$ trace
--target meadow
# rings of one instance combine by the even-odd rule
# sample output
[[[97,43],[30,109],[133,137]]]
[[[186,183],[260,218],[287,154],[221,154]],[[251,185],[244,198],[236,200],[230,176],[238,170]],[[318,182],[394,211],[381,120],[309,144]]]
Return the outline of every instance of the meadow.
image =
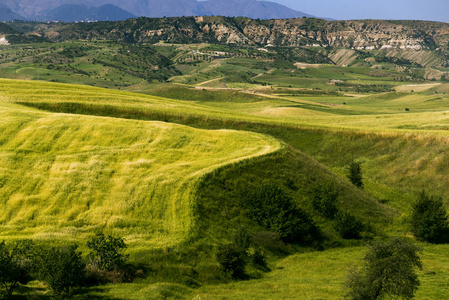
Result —
[[[46,240],[58,239],[75,240],[102,229],[125,237],[130,244],[142,247],[168,247],[181,242],[187,238],[195,221],[192,194],[199,179],[212,170],[224,165],[275,151],[281,147],[280,143],[271,138],[257,134],[225,130],[207,131],[161,122],[145,122],[120,120],[108,118],[44,113],[10,104],[6,96],[1,103],[2,117],[1,163],[2,167],[1,177],[2,217],[2,237],[10,239],[29,237]]]
[[[60,43],[3,47],[0,86],[1,135],[0,140],[0,205],[3,213],[0,219],[0,237],[8,241],[30,238],[41,242],[57,244],[76,241],[82,244],[97,231],[124,237],[129,246],[130,263],[143,267],[145,276],[130,283],[108,284],[85,289],[75,298],[122,299],[342,299],[347,269],[360,263],[368,242],[393,236],[410,237],[410,205],[422,189],[443,198],[448,207],[449,192],[446,188],[449,169],[449,155],[447,151],[449,120],[449,84],[444,81],[431,81],[415,75],[421,72],[418,67],[404,73],[389,62],[369,67],[364,61],[349,67],[327,64],[295,64],[261,52],[256,60],[247,55],[248,50],[208,45],[180,45],[160,44],[137,47],[106,42],[75,41]],[[242,195],[271,183],[283,188],[296,205],[311,215],[325,237],[320,249],[282,243],[250,218],[241,203]],[[234,281],[220,274],[215,249],[229,242],[240,226],[246,226],[266,255],[269,271],[247,267],[248,280]],[[318,213],[311,203],[311,191],[321,184],[328,184],[339,191],[339,208],[364,221],[370,228],[362,240],[345,240],[338,235],[331,221]],[[417,241],[423,248],[424,269],[418,272],[422,284],[416,296],[420,299],[441,299],[448,295],[449,264],[446,245],[432,245]],[[352,160],[362,163],[364,190],[356,188],[346,180],[347,167]],[[233,57],[212,59],[204,53],[219,50],[234,53]],[[40,283],[34,282],[27,286],[35,296],[45,297]],[[141,66],[135,65],[142,53],[154,54]],[[148,71],[154,63],[163,66],[159,72]]]

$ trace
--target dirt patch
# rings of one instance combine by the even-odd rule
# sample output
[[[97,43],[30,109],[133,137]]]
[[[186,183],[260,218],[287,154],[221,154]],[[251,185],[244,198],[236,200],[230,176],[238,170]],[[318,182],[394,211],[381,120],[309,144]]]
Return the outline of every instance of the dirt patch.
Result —
[[[318,68],[323,65],[321,64],[311,64],[298,62],[294,64],[298,69],[317,68]]]

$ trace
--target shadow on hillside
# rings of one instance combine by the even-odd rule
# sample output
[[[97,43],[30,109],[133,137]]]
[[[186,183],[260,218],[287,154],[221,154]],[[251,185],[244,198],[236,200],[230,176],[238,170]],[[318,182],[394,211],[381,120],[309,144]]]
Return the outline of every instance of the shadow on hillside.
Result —
[[[47,288],[43,286],[20,286],[11,298],[16,300],[27,299],[55,299]],[[105,296],[95,295],[96,294],[103,293],[107,290],[96,287],[90,287],[88,288],[82,288],[74,289],[74,293],[73,293],[71,298],[78,299],[90,299],[94,300],[113,299],[121,299],[119,298],[114,298],[109,296]]]

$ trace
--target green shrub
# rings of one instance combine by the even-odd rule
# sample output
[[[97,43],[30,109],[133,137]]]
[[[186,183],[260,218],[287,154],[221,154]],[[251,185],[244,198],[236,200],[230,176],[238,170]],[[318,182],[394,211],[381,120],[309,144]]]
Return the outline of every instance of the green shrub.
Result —
[[[335,215],[339,212],[336,204],[339,194],[339,192],[330,184],[322,184],[324,185],[319,185],[314,188],[311,193],[311,198],[313,207],[317,210],[320,214],[329,219],[334,219]]]
[[[334,222],[334,228],[340,235],[344,239],[358,239],[361,237],[361,233],[365,230],[364,224],[351,214],[344,212],[340,212],[336,214]]]
[[[361,164],[360,162],[352,161],[348,167],[348,172],[347,176],[351,183],[355,185],[356,187],[363,188],[363,179],[362,175]]]
[[[243,204],[248,207],[248,213],[249,217],[257,222],[265,228],[279,234],[284,241],[302,243],[307,243],[319,240],[321,236],[319,229],[315,224],[311,217],[307,213],[301,209],[296,207],[291,198],[281,189],[275,185],[265,185],[256,191],[246,196]]]
[[[254,251],[250,256],[251,261],[254,266],[260,267],[266,269],[267,267],[266,257],[263,252],[261,248],[258,246],[257,245],[254,249]]]
[[[412,244],[411,242],[396,238],[385,242],[378,242],[370,246],[368,251],[364,258],[365,263],[362,269],[356,269],[351,271],[347,280],[347,287],[349,291],[346,296],[350,299],[357,300],[392,299],[410,299],[414,298],[414,294],[420,284],[414,268],[422,269],[422,264],[419,256],[420,248]]]
[[[441,197],[435,197],[427,195],[425,191],[422,191],[417,200],[417,201],[412,204],[411,226],[412,232],[416,237],[426,241],[435,243],[446,242],[449,233],[448,216]]]
[[[233,243],[238,247],[246,251],[248,250],[251,244],[251,235],[245,227],[239,227],[233,238]]]
[[[217,259],[220,265],[220,267],[223,273],[230,276],[235,279],[242,278],[245,273],[245,268],[247,260],[247,254],[246,250],[234,244],[229,244],[221,246],[217,254]]]
[[[122,238],[118,237],[106,236],[102,233],[98,233],[94,238],[87,242],[87,246],[90,250],[90,253],[88,255],[88,261],[89,265],[95,269],[109,271],[113,270],[123,265],[128,256],[122,253],[127,247],[127,246]]]
[[[44,253],[42,255],[41,260],[40,273],[39,278],[49,286],[57,298],[70,297],[72,288],[81,286],[85,281],[85,264],[81,257],[81,252],[77,251],[77,245],[68,245],[70,246],[53,247]]]
[[[2,287],[2,296],[9,299],[16,288],[21,284],[25,284],[31,280],[31,275],[35,268],[36,257],[34,249],[35,249],[34,243],[30,240],[22,240],[24,241],[19,241],[12,244],[11,250],[6,246],[5,242],[0,243],[0,283]]]

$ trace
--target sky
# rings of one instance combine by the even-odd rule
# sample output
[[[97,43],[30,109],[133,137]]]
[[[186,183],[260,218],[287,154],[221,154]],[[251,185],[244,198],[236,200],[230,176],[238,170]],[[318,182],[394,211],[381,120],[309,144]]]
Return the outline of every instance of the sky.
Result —
[[[443,22],[449,22],[449,0],[356,0],[268,0],[279,3],[299,11],[319,17],[333,18],[338,20],[357,19],[393,19],[400,20],[405,19],[438,21]]]

